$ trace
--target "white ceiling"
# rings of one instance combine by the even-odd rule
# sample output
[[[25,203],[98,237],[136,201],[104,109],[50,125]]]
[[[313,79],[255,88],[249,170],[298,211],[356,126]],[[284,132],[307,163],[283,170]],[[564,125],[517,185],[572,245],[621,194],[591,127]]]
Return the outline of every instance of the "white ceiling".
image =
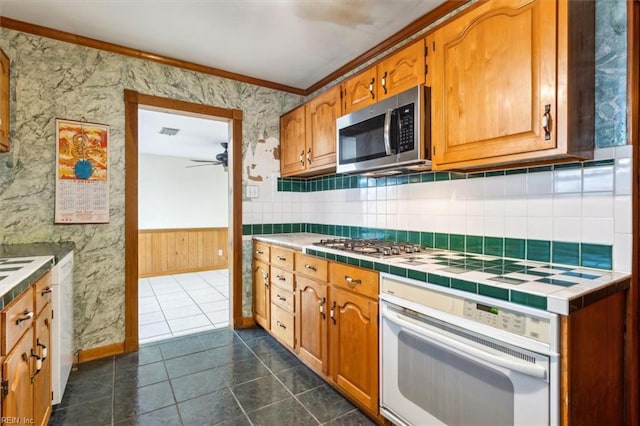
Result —
[[[202,65],[303,89],[307,88],[392,35],[437,6],[445,0],[131,0],[0,0],[0,14],[5,17]]]
[[[220,143],[229,141],[229,130],[227,122],[185,115],[174,114],[153,110],[140,108],[138,116],[138,149],[140,154],[150,154],[204,160],[215,160],[215,155],[224,151]],[[179,129],[178,133],[174,136],[159,134],[162,127]]]

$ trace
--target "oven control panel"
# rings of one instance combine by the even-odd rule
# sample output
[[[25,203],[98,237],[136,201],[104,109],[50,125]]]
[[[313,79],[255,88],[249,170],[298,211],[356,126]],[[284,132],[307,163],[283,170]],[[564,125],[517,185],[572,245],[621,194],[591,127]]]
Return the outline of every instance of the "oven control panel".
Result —
[[[502,330],[539,341],[545,342],[549,342],[549,321],[499,307],[484,304],[469,300],[464,300],[463,316],[468,319]]]
[[[381,280],[380,289],[383,294],[387,294],[424,306],[489,326],[493,328],[544,343],[549,344],[552,337],[552,325],[549,319],[539,316],[519,311],[515,305],[505,302],[489,304],[443,291],[438,291],[399,280],[383,276]],[[512,305],[515,309],[509,309]]]

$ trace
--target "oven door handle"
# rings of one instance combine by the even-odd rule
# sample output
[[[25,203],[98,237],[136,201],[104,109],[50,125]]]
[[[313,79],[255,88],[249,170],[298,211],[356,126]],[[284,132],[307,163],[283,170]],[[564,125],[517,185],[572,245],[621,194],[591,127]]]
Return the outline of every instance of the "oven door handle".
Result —
[[[386,306],[383,310],[383,317],[396,324],[410,331],[418,338],[428,338],[443,346],[453,348],[468,355],[498,366],[533,377],[543,380],[547,380],[547,369],[543,367],[513,360],[490,353],[466,344],[459,340],[445,336],[428,328],[422,327],[404,319],[402,315],[391,311]]]

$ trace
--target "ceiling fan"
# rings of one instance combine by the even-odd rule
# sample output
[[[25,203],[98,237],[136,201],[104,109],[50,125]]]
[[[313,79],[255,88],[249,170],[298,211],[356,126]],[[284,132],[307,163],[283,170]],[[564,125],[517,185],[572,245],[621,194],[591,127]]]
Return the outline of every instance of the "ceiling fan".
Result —
[[[203,163],[189,166],[186,166],[186,168],[197,167],[211,165],[222,165],[225,171],[229,170],[228,169],[228,152],[227,150],[228,146],[228,142],[220,142],[221,146],[224,148],[224,152],[216,154],[216,160],[201,160],[191,159],[192,162]]]

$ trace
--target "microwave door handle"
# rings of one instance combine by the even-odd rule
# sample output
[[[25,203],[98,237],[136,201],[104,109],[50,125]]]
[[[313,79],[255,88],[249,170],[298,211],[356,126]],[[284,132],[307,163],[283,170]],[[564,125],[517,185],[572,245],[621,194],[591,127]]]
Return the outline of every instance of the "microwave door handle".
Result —
[[[383,309],[383,317],[396,324],[404,328],[419,338],[428,339],[442,347],[448,347],[476,358],[507,369],[513,371],[543,380],[547,380],[547,372],[546,368],[536,365],[531,365],[527,363],[519,362],[487,352],[466,344],[459,340],[451,338],[403,319],[401,314],[392,312],[388,309]]]
[[[388,108],[385,114],[384,127],[384,138],[385,152],[388,157],[392,154],[391,149],[390,134],[391,130],[391,126],[392,110]]]

